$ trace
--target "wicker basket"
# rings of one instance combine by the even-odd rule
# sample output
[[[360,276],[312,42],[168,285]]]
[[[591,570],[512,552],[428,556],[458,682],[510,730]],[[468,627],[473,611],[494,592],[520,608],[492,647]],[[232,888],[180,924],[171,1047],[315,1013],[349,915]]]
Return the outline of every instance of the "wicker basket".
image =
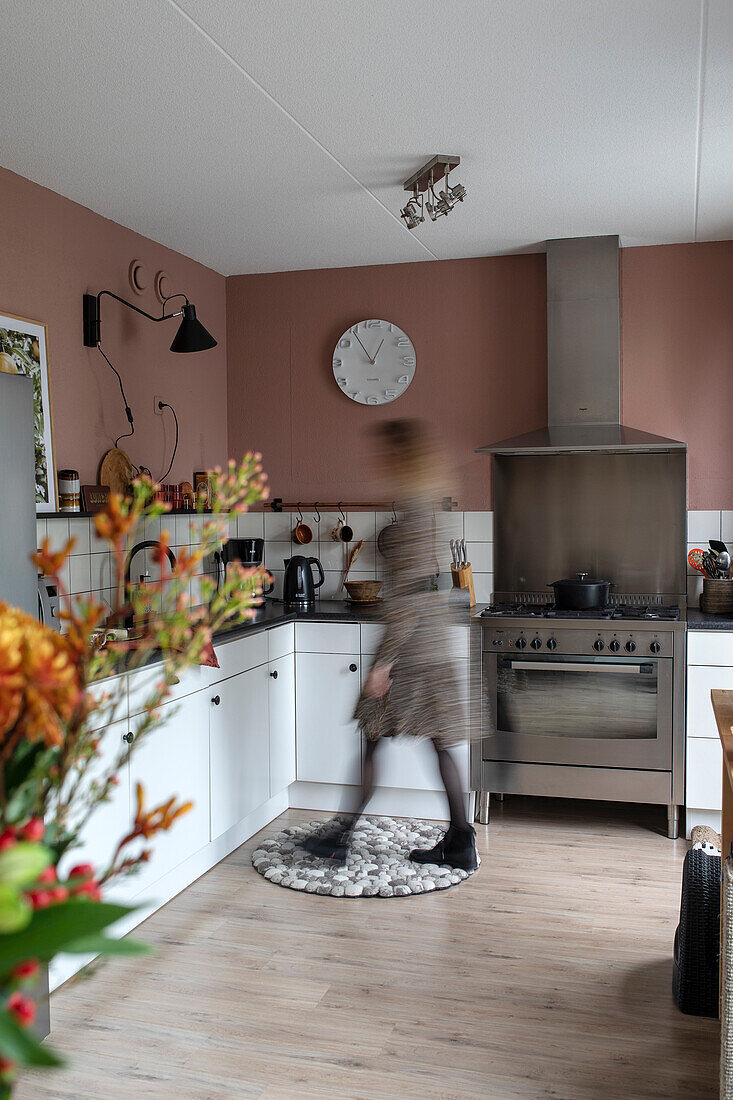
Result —
[[[363,581],[346,581],[345,586],[351,600],[357,603],[369,603],[374,602],[379,599],[379,594],[383,581],[371,580]]]
[[[701,610],[707,614],[723,614],[733,612],[733,580],[727,579],[721,579],[703,578],[703,590],[700,602]]]

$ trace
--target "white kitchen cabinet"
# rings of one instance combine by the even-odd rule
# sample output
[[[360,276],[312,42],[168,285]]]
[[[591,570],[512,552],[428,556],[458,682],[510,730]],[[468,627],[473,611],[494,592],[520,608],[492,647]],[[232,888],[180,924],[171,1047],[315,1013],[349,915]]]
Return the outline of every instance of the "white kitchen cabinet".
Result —
[[[70,850],[60,861],[60,874],[62,878],[77,863],[91,863],[98,872],[106,871],[121,839],[129,832],[131,824],[129,763],[125,763],[117,773],[118,783],[112,790],[108,800],[98,804],[82,828],[80,835],[81,845]],[[82,783],[82,790],[87,790],[93,781],[99,780],[114,768],[115,764],[126,745],[124,739],[129,733],[129,724],[126,718],[112,723],[99,734],[99,746],[97,756],[89,768]],[[135,891],[129,887],[130,880],[123,880],[105,892],[105,897],[111,901],[126,901]]]
[[[209,692],[200,691],[177,702],[169,702],[160,707],[161,724],[145,735],[142,741],[136,748],[130,762],[131,805],[134,814],[136,785],[139,781],[144,789],[145,805],[149,810],[175,796],[177,803],[193,801],[193,808],[177,819],[170,830],[157,834],[150,844],[152,857],[131,880],[136,892],[144,890],[206,845],[210,838],[209,745]],[[142,722],[142,716],[131,718],[131,728],[134,734]]]
[[[299,781],[340,784],[359,784],[361,780],[361,734],[352,716],[360,691],[360,657],[358,653],[296,652],[297,705],[296,710],[297,775]],[[337,630],[342,629],[329,624],[314,624]],[[300,648],[300,627],[295,644]]]
[[[215,839],[269,799],[270,786],[269,773],[268,687],[269,675],[268,665],[264,664],[215,685],[209,690],[211,797],[211,840]]]
[[[296,779],[295,678],[295,658],[292,652],[276,660],[271,661],[269,667],[268,701],[269,705],[269,792],[271,797],[286,789]]]
[[[713,688],[733,689],[733,633],[724,631],[689,631],[687,642],[686,767],[686,820],[687,836],[695,824],[707,824],[719,831],[721,822],[722,752],[711,702],[710,693]]]

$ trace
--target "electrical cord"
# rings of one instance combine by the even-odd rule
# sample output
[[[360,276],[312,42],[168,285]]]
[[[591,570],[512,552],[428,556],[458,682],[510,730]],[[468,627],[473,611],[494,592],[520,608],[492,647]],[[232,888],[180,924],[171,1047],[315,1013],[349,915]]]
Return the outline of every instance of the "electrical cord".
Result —
[[[97,347],[100,353],[116,376],[118,381],[121,394],[124,403],[126,415],[131,428],[129,432],[122,434],[115,439],[115,447],[118,446],[120,439],[130,437],[134,435],[135,429],[133,415],[126,398],[121,375],[109,359],[99,343],[98,342]]]
[[[177,450],[179,438],[179,426],[177,416],[173,406],[166,402],[159,400],[158,403],[158,407],[161,411],[166,407],[170,408],[173,414],[175,423],[175,441],[172,456],[168,467],[164,474],[160,477],[160,482],[163,483],[171,471]]]

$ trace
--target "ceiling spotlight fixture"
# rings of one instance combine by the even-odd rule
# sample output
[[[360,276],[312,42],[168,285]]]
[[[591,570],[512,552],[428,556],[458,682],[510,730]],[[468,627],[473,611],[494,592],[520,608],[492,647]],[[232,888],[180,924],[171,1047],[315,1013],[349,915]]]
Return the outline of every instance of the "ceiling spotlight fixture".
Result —
[[[448,214],[458,202],[463,202],[467,192],[462,184],[449,185],[448,178],[450,172],[460,164],[460,157],[442,154],[433,157],[404,183],[404,191],[412,192],[412,196],[400,213],[408,229],[414,229],[425,220],[424,215],[425,209],[432,222]],[[436,194],[435,185],[445,178],[445,189]]]

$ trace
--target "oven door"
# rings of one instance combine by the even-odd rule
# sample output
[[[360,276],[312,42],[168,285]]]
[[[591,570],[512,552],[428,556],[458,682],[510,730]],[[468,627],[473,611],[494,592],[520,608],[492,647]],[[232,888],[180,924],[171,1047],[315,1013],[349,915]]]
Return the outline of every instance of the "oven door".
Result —
[[[484,670],[493,728],[484,740],[484,759],[658,770],[667,770],[671,767],[672,717],[672,659],[645,659],[530,655],[503,658],[494,653],[484,653]]]

